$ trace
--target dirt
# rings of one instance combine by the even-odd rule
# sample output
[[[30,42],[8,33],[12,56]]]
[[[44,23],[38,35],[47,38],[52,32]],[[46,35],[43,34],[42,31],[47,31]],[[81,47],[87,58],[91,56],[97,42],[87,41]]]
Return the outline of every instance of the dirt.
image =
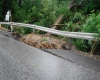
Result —
[[[50,36],[46,35],[34,34],[29,34],[27,35],[22,38],[20,38],[20,41],[32,46],[37,48],[48,49],[62,49],[62,45],[65,44],[67,44],[67,42],[61,39],[59,39],[53,36],[49,35]]]

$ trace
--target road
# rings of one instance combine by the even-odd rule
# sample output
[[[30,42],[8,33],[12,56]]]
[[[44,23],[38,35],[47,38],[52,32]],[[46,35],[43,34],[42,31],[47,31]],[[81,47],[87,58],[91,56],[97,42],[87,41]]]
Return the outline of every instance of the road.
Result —
[[[69,61],[74,63],[85,67],[96,71],[96,72],[100,72],[100,61],[95,60],[91,58],[87,57],[84,56],[73,52],[68,50],[56,49],[43,49],[43,51],[47,52],[53,55],[57,56],[61,58]]]
[[[0,35],[0,80],[100,80],[100,72],[95,71],[95,70],[85,67],[81,65],[79,65],[70,61],[59,57],[51,54],[47,52],[34,48],[25,44],[9,38],[2,35]]]

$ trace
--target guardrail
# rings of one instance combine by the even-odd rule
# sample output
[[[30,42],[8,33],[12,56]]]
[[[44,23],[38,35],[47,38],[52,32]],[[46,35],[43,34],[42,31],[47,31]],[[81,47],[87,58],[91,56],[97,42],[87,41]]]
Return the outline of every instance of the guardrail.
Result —
[[[90,33],[78,32],[74,32],[62,31],[49,28],[48,28],[41,26],[30,24],[21,23],[13,22],[0,22],[0,24],[5,24],[13,26],[22,26],[31,28],[43,31],[48,32],[52,34],[63,36],[69,37],[72,38],[76,38],[90,40],[95,40],[93,41],[98,40],[93,36],[96,35],[100,35],[95,33]]]

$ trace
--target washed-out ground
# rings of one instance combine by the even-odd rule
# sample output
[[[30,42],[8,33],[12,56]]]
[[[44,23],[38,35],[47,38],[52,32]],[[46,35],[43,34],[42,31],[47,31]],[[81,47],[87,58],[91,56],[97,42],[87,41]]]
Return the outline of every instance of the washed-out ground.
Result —
[[[22,38],[20,38],[20,41],[25,43],[34,47],[38,48],[42,49],[40,48],[45,49],[62,49],[62,45],[65,44],[67,44],[67,42],[62,39],[59,39],[51,35],[48,36],[48,35],[41,34],[43,35],[39,34],[29,34],[27,35]]]

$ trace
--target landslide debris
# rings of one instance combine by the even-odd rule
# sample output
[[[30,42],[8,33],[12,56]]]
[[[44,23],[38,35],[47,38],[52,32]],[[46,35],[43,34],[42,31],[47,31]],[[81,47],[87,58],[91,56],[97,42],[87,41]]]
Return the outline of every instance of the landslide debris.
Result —
[[[45,35],[41,34],[43,35],[37,34],[29,34],[27,35],[22,38],[20,38],[20,41],[25,43],[29,45],[37,48],[48,49],[62,49],[62,45],[65,44],[67,44],[67,42],[61,39],[59,39],[51,35],[47,36],[49,35]]]

